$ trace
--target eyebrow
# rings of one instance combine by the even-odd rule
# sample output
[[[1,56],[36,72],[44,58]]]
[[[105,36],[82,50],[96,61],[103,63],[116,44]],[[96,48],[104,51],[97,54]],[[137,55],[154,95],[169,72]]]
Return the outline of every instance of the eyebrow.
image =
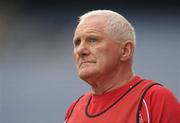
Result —
[[[100,34],[97,33],[99,32],[95,32],[91,30],[87,31],[89,32],[85,32],[87,33],[86,36],[86,40],[88,38],[92,38],[90,37],[100,39],[101,38]],[[80,39],[81,36],[77,35],[79,36],[74,36],[73,38],[73,42],[74,42],[79,39]],[[83,35],[82,34],[82,36],[83,36]]]

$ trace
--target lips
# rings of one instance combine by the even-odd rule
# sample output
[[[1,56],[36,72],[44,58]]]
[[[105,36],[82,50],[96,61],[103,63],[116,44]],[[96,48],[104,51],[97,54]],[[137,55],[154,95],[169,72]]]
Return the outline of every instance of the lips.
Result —
[[[84,61],[80,63],[79,67],[80,67],[84,64],[93,63],[97,63],[94,61]]]

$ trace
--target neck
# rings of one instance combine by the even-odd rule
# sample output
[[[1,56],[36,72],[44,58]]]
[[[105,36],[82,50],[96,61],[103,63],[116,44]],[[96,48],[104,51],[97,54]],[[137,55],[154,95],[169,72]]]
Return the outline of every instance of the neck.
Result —
[[[119,74],[119,75],[114,77],[113,79],[112,75],[108,80],[106,77],[106,81],[105,79],[102,83],[102,81],[98,83],[97,81],[95,86],[94,84],[92,87],[92,94],[97,95],[101,95],[108,92],[112,91],[124,85],[130,81],[134,76],[134,73],[133,72],[129,72],[125,74]],[[121,75],[120,77],[118,76]]]

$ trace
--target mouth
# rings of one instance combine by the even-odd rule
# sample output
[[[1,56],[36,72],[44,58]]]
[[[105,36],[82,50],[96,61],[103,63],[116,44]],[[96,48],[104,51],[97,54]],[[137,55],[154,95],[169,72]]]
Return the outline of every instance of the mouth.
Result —
[[[93,64],[97,62],[94,61],[84,61],[80,63],[79,67],[80,67],[84,64]]]

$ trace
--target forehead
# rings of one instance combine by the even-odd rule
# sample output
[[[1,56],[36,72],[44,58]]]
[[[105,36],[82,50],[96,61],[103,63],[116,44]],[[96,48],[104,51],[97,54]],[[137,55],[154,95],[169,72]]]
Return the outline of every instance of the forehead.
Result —
[[[78,35],[82,33],[91,33],[96,32],[94,33],[100,32],[104,32],[105,24],[105,19],[102,17],[90,17],[88,18],[87,18],[79,23],[75,31],[75,35]]]

